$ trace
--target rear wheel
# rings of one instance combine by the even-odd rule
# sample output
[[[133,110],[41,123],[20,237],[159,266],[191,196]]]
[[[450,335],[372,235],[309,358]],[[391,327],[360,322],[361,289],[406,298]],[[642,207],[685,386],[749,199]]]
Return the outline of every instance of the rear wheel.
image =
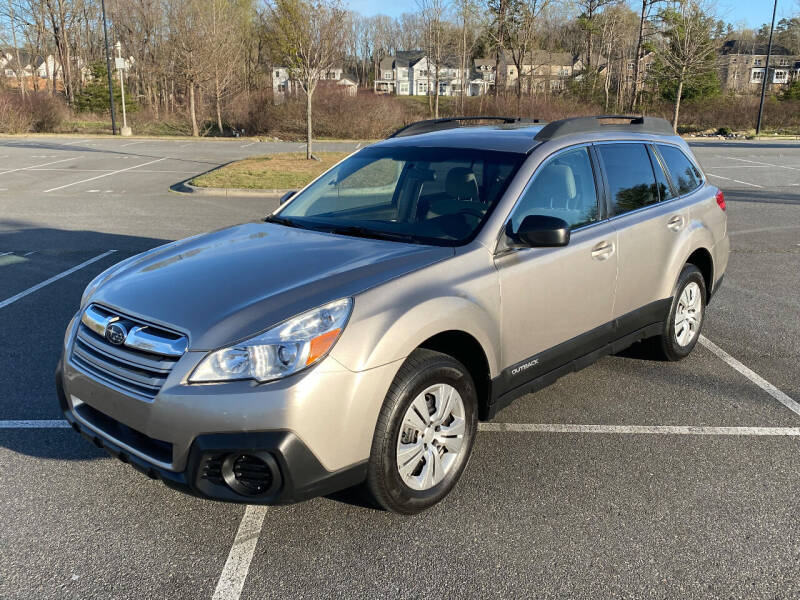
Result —
[[[695,265],[687,264],[682,270],[671,305],[670,311],[665,320],[661,335],[651,340],[654,349],[662,359],[673,361],[681,360],[690,354],[699,339],[705,315],[706,301],[706,284],[701,272]]]
[[[369,465],[367,483],[370,491],[379,504],[388,510],[404,514],[417,513],[439,502],[453,489],[467,464],[477,428],[477,396],[472,378],[462,364],[448,355],[425,349],[417,349],[410,355],[398,372],[386,397],[377,422]]]

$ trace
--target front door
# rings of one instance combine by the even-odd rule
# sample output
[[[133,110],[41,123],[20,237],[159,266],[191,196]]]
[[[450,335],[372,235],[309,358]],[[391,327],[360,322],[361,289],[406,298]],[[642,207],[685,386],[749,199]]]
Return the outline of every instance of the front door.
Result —
[[[560,151],[538,168],[514,209],[510,218],[512,230],[516,231],[525,216],[542,215],[562,218],[572,227],[571,240],[565,247],[548,248],[500,249],[495,259],[501,290],[501,357],[505,368],[500,377],[498,393],[508,392],[605,344],[610,335],[617,271],[617,234],[613,224],[605,220],[598,198],[599,180],[587,145]]]

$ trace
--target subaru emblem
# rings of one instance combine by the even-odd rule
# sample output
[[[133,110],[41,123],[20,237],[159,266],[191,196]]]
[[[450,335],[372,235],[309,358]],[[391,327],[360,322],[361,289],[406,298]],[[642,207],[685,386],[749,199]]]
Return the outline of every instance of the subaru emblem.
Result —
[[[105,337],[109,342],[115,345],[122,345],[125,341],[128,332],[123,324],[118,322],[113,322],[106,328]]]

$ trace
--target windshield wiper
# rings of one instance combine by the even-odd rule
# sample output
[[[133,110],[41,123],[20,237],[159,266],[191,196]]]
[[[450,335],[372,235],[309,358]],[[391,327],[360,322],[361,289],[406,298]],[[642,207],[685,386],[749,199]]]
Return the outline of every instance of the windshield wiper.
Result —
[[[362,226],[346,225],[341,226],[330,226],[320,227],[320,229],[329,233],[348,235],[358,237],[381,239],[419,244],[420,240],[414,235],[395,232],[389,232],[370,229]]]
[[[278,216],[268,215],[264,220],[265,222],[278,224],[283,225],[288,227],[303,228],[302,226],[295,221]]]

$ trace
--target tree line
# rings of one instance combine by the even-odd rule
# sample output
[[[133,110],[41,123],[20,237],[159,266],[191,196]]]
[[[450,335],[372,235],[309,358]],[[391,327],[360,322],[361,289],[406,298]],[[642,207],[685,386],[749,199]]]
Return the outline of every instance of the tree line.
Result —
[[[535,50],[569,53],[582,61],[584,68],[569,92],[617,111],[640,110],[644,97],[654,89],[675,97],[674,121],[677,125],[681,98],[714,77],[715,52],[727,38],[763,40],[769,30],[743,31],[715,17],[713,7],[701,0],[417,0],[416,11],[396,17],[360,15],[345,9],[339,0],[105,0],[111,45],[119,41],[129,64],[125,87],[137,104],[150,111],[155,119],[179,113],[187,114],[194,136],[202,133],[198,107],[207,107],[220,134],[224,129],[225,106],[235,97],[252,102],[270,102],[274,66],[288,67],[306,98],[309,141],[312,128],[312,99],[319,82],[333,65],[343,65],[363,87],[369,87],[383,58],[402,50],[422,49],[431,61],[434,84],[428,100],[431,116],[439,115],[438,69],[441,64],[457,64],[461,72],[470,71],[474,57],[491,57],[497,64],[494,94],[524,95],[524,77],[520,75],[513,86],[507,86],[501,60],[515,65],[521,75],[528,56]],[[69,105],[79,109],[91,85],[102,83],[105,57],[101,0],[0,0],[0,46],[43,56],[54,55],[62,72],[47,74],[52,94],[62,94]],[[781,20],[776,41],[800,53],[800,18]],[[648,75],[641,72],[641,58],[650,52],[657,59]],[[464,107],[464,84],[459,102]]]

